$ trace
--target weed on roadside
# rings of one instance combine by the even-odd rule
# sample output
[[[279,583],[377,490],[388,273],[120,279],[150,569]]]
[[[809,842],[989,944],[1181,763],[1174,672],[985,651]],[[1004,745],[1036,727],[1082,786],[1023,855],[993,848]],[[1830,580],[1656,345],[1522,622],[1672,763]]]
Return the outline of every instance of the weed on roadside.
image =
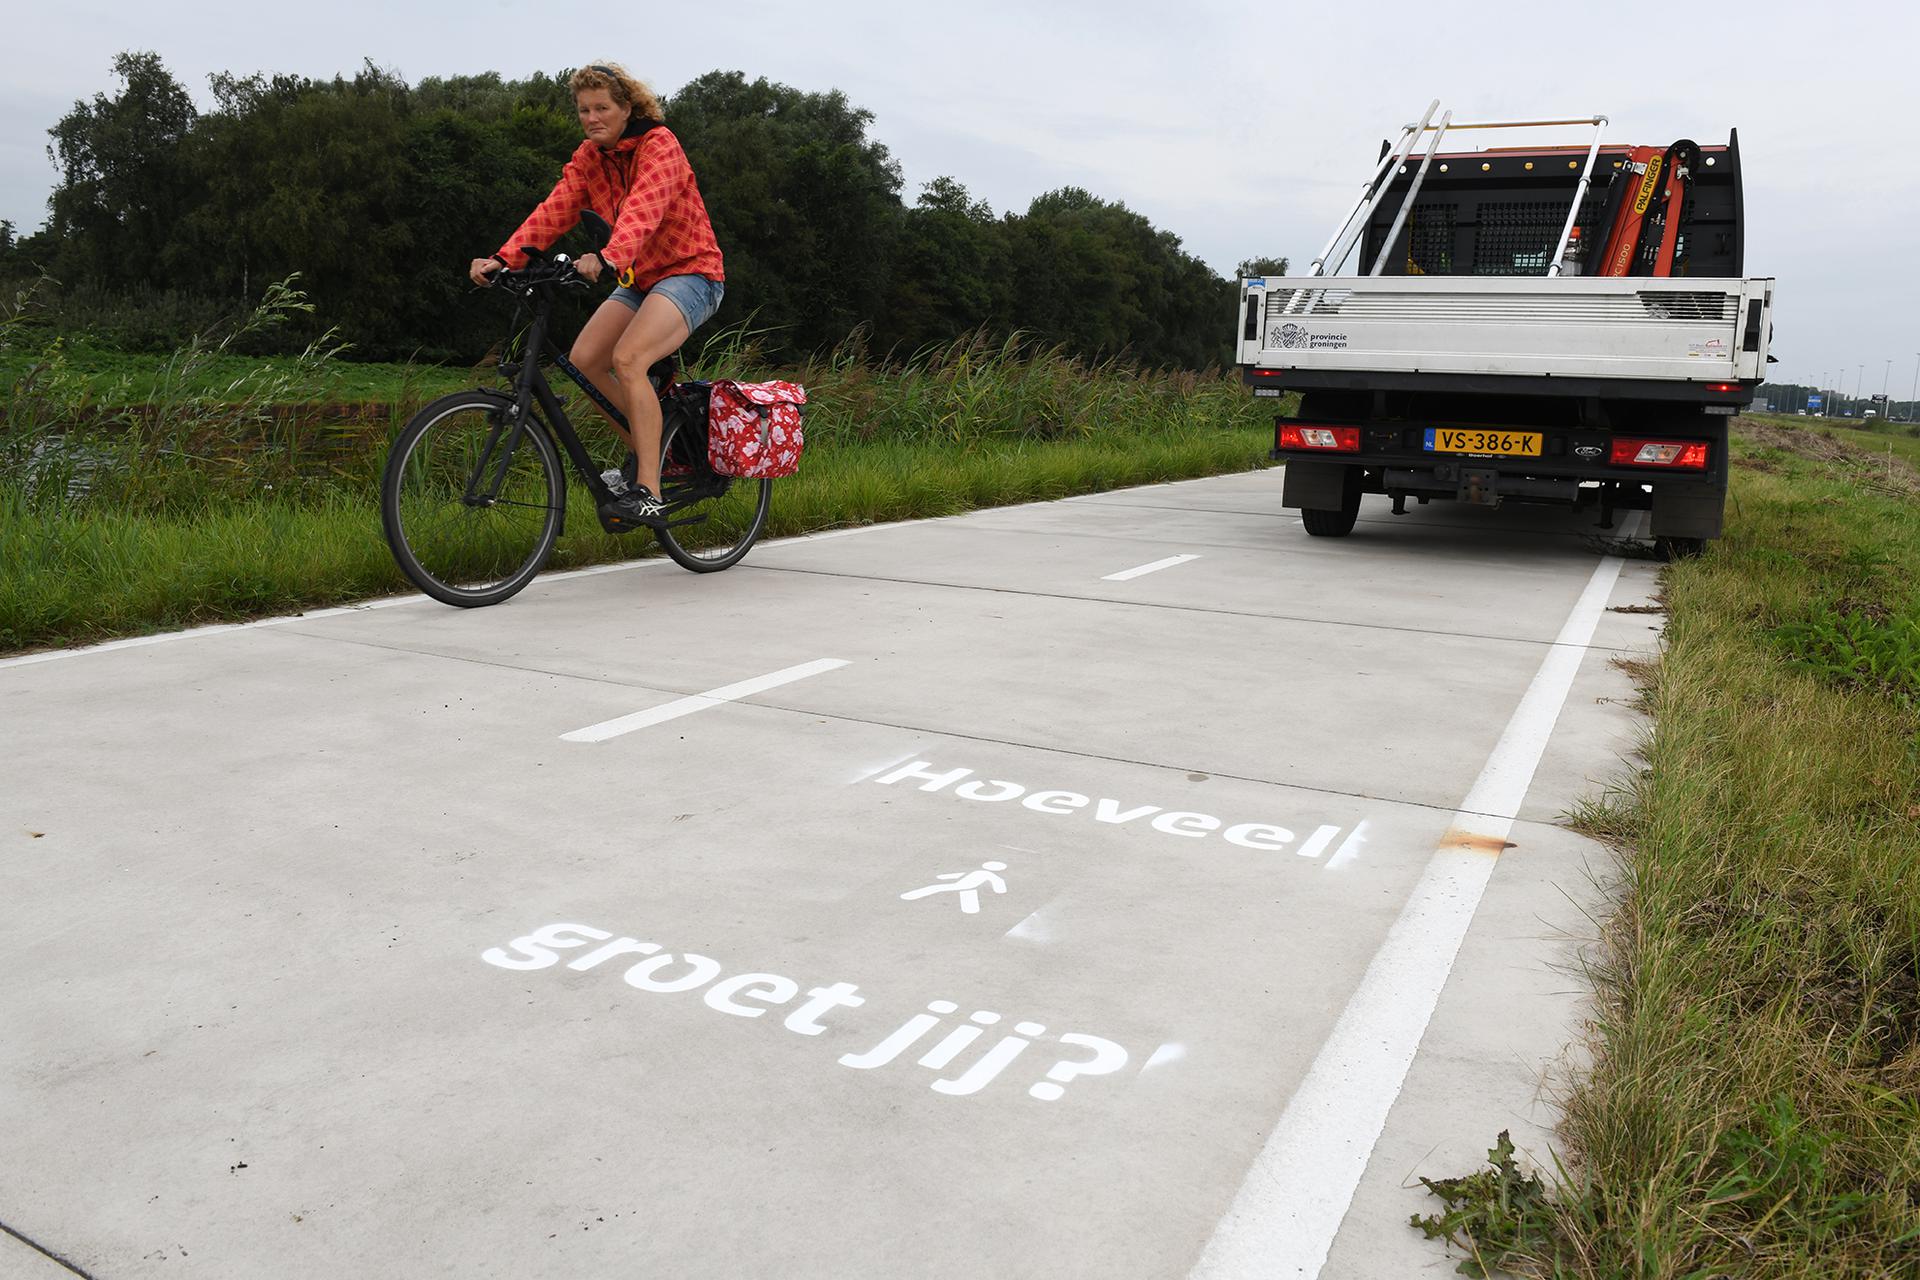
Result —
[[[1869,688],[1920,706],[1920,614],[1894,615],[1885,603],[1816,602],[1806,620],[1773,629],[1772,637],[1800,668],[1842,685]]]
[[[1419,1178],[1430,1194],[1442,1200],[1444,1211],[1430,1215],[1412,1214],[1409,1224],[1430,1239],[1439,1239],[1465,1255],[1456,1272],[1480,1280],[1517,1266],[1538,1272],[1543,1266],[1555,1274],[1571,1253],[1560,1236],[1560,1214],[1549,1191],[1537,1174],[1521,1172],[1514,1158],[1515,1150],[1508,1132],[1503,1130],[1487,1154],[1488,1167],[1462,1177],[1439,1179]]]

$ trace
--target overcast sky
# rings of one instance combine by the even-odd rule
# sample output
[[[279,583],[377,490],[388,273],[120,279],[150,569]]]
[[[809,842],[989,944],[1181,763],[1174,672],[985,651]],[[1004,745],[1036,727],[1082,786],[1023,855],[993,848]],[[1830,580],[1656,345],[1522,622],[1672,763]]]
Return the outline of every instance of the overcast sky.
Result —
[[[666,94],[709,69],[737,70],[810,90],[840,89],[875,116],[871,131],[900,161],[910,202],[927,180],[949,173],[1001,213],[1059,186],[1078,185],[1140,211],[1225,275],[1255,254],[1310,261],[1368,174],[1380,140],[1437,96],[1462,119],[1609,114],[1611,140],[1661,146],[1683,135],[1710,144],[1738,126],[1746,169],[1747,273],[1778,277],[1774,377],[1880,389],[1889,373],[1895,398],[1906,398],[1920,353],[1920,188],[1912,123],[1920,107],[1920,6],[1887,0],[1612,3],[1267,3],[975,0],[963,5],[834,0],[807,3],[512,5],[496,0],[337,0],[327,7],[181,0],[164,5],[65,0],[16,9],[7,19],[9,54],[0,93],[0,215],[25,231],[42,225],[55,172],[46,154],[47,131],[78,99],[114,89],[110,61],[121,50],[154,50],[204,108],[210,71],[351,74],[367,58],[408,78],[493,71],[512,77],[614,57]],[[461,262],[488,246],[447,245],[449,261]]]

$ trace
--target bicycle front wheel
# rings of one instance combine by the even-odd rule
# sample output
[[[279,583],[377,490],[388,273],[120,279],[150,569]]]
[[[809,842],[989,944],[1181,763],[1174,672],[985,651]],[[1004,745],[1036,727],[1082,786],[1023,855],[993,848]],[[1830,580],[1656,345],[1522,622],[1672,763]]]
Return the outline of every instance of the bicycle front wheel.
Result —
[[[446,396],[421,409],[403,428],[391,449],[382,482],[382,515],[386,538],[401,569],[423,592],[447,604],[468,607],[496,604],[515,594],[537,574],[551,552],[564,520],[565,479],[550,438],[532,422],[517,432],[507,420],[512,403],[495,393],[471,391]]]
[[[770,508],[772,480],[719,476],[707,466],[705,437],[684,423],[667,423],[663,436],[662,499],[669,504],[688,503],[686,509],[675,512],[673,518],[703,517],[696,522],[656,530],[661,546],[678,565],[695,572],[716,572],[740,562],[764,529]]]

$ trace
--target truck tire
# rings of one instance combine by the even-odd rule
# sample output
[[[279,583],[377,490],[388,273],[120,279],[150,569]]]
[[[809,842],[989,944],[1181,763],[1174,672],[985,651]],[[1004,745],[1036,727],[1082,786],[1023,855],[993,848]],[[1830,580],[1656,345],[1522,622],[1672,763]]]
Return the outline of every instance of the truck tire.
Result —
[[[1355,525],[1361,500],[1360,469],[1348,467],[1344,479],[1343,494],[1340,507],[1336,509],[1301,508],[1300,513],[1304,529],[1311,537],[1343,537],[1350,534]]]

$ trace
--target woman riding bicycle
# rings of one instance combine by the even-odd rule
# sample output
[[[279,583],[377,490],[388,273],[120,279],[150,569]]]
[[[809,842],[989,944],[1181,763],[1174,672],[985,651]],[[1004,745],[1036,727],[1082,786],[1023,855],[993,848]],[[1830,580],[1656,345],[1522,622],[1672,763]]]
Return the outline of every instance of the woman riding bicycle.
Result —
[[[569,358],[608,399],[623,410],[630,430],[615,426],[637,458],[637,483],[620,494],[615,509],[627,519],[649,524],[660,523],[662,410],[645,371],[675,350],[717,310],[723,293],[724,264],[693,172],[677,138],[664,126],[658,98],[617,64],[593,64],[576,71],[569,82],[586,138],[567,163],[552,192],[494,255],[472,261],[469,277],[483,286],[497,270],[525,266],[524,245],[544,249],[576,226],[584,210],[594,210],[614,227],[606,248],[578,259],[576,270],[590,282],[609,271],[621,286],[599,307],[577,337]]]

